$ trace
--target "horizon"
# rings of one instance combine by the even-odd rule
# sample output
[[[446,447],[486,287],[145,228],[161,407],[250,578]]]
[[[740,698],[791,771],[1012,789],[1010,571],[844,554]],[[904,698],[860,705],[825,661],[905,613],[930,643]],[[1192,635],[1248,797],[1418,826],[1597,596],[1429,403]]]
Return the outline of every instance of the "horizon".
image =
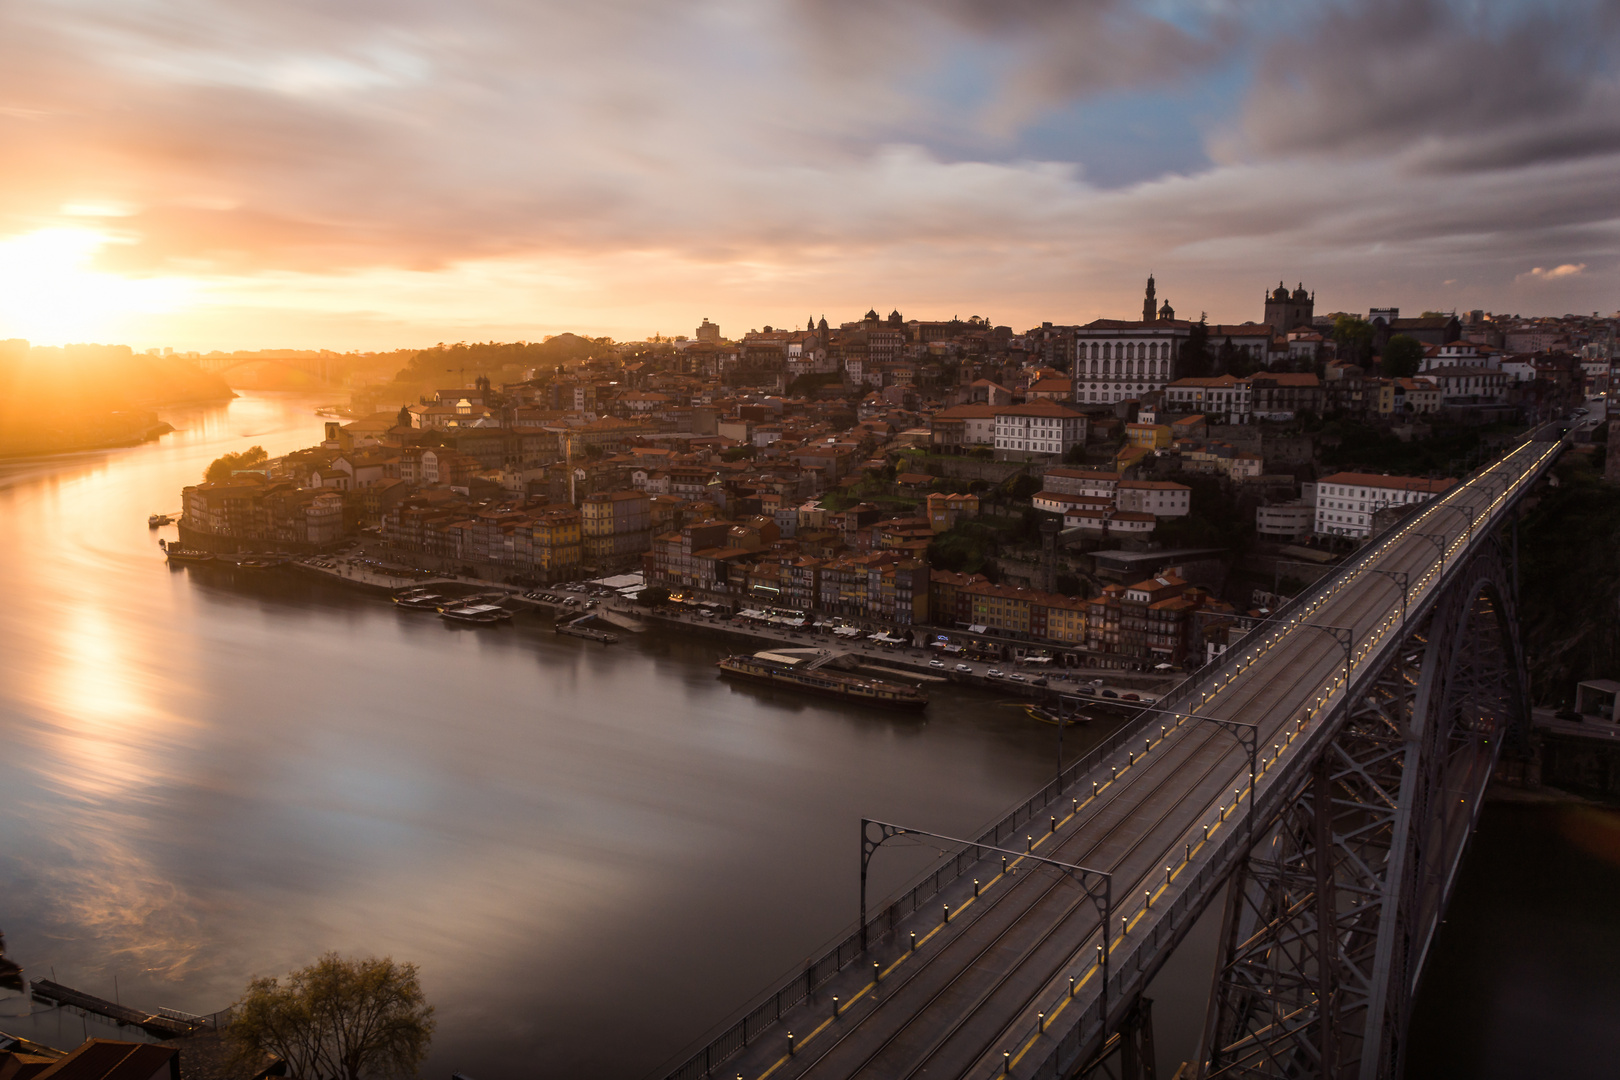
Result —
[[[1481,8],[1455,0],[1354,0],[1305,8],[1264,0],[1239,5],[1177,0],[983,8],[957,0],[889,0],[860,10],[832,0],[670,8],[635,0],[605,10],[422,2],[386,11],[216,4],[205,19],[167,0],[135,10],[96,0],[67,9],[25,4],[0,12],[0,59],[12,77],[0,94],[0,125],[14,165],[0,181],[0,334],[45,344],[109,340],[188,351],[288,348],[389,351],[425,341],[528,340],[567,331],[625,341],[690,332],[691,311],[736,328],[878,306],[1022,327],[1129,315],[1149,271],[1179,312],[1231,323],[1259,317],[1260,293],[1279,279],[1314,290],[1322,309],[1613,311],[1620,176],[1620,11],[1597,0]]]

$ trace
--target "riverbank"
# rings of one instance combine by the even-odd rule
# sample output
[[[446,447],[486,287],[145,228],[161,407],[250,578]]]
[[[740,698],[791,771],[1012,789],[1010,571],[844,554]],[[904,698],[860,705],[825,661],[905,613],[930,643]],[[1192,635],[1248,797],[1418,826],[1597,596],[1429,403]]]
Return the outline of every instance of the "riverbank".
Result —
[[[21,461],[53,457],[68,454],[136,447],[156,440],[176,429],[169,423],[159,420],[142,426],[139,430],[109,435],[104,433],[88,439],[76,439],[65,438],[57,442],[49,442],[49,437],[36,434],[25,435],[0,442],[0,461]]]

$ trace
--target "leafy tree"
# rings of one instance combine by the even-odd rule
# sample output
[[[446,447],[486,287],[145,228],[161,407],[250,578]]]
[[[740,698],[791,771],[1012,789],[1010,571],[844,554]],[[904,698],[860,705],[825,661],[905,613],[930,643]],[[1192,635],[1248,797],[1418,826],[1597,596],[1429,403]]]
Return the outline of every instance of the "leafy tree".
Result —
[[[1363,363],[1370,354],[1373,337],[1373,327],[1366,321],[1354,316],[1342,314],[1336,317],[1331,335],[1340,347],[1340,357],[1355,363]]]
[[[1005,489],[1009,497],[1016,501],[1022,501],[1030,498],[1041,490],[1041,481],[1026,473],[1019,473],[1008,482]]]
[[[1085,465],[1087,457],[1085,446],[1081,443],[1076,443],[1065,452],[1063,459],[1064,465]]]
[[[670,596],[669,589],[658,586],[652,586],[644,589],[638,594],[636,602],[642,606],[655,607],[668,603]]]
[[[270,1052],[286,1061],[290,1076],[339,1080],[414,1077],[427,1051],[435,1025],[432,1007],[425,1002],[415,964],[397,964],[390,958],[347,959],[330,952],[312,965],[291,973],[284,983],[276,978],[254,979],[239,1003],[227,1034],[245,1060],[256,1060]]]
[[[214,460],[208,467],[205,473],[205,482],[221,482],[229,480],[235,471],[253,468],[268,461],[268,455],[262,446],[255,445],[240,453],[228,453]]]
[[[1181,345],[1177,373],[1178,377],[1206,377],[1211,373],[1212,361],[1209,345],[1209,334],[1206,315],[1202,313],[1199,322],[1191,326],[1188,339]]]
[[[1389,339],[1385,346],[1380,362],[1380,373],[1387,378],[1406,378],[1416,375],[1424,357],[1425,349],[1422,342],[1406,334],[1396,334]]]

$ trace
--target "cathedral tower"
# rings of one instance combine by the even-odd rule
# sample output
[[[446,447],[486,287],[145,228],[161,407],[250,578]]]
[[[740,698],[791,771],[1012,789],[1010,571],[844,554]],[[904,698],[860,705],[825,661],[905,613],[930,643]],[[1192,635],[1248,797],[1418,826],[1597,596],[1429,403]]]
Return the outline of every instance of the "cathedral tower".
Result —
[[[1155,281],[1151,273],[1147,280],[1142,319],[1143,323],[1152,323],[1156,320],[1157,310],[1155,300]]]

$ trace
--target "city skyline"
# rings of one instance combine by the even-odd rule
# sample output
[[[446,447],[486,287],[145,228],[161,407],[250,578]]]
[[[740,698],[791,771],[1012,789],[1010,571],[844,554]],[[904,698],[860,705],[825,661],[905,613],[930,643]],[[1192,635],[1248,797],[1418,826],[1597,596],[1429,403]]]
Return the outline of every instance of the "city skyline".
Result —
[[[1130,316],[1149,271],[1185,317],[1230,323],[1258,317],[1262,289],[1306,280],[1325,311],[1486,309],[1544,315],[1612,310],[1619,128],[1613,46],[1620,24],[1611,4],[1497,6],[1369,0],[1304,10],[1273,3],[1008,5],[895,1],[865,6],[806,2],[744,7],[712,4],[676,12],[636,1],[582,12],[545,4],[518,12],[493,4],[352,9],[148,6],[14,7],[1,16],[0,122],[13,164],[0,188],[0,334],[47,344],[95,340],[191,349],[289,348],[384,349],[466,339],[535,339],[565,330],[626,340],[686,332],[704,314],[731,332],[880,307],[926,318],[983,315],[1012,328]]]

